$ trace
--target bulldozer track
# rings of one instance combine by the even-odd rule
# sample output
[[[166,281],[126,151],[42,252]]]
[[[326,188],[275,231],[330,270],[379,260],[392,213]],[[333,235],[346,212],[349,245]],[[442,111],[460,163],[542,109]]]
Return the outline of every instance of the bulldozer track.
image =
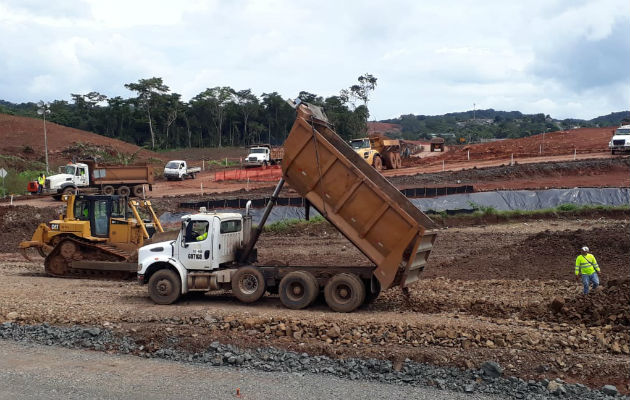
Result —
[[[71,267],[71,262],[76,261],[92,261],[133,262],[137,255],[129,253],[114,246],[102,243],[96,243],[76,237],[67,236],[61,239],[45,259],[45,271],[49,276],[68,278],[86,278],[120,280],[131,279],[136,275],[128,271],[121,271],[85,269]]]

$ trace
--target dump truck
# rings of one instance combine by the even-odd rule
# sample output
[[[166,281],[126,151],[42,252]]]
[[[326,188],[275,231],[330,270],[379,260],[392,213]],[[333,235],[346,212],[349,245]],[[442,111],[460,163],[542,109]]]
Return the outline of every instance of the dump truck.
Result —
[[[444,151],[445,147],[445,142],[444,138],[439,137],[435,137],[430,140],[430,151],[433,152],[437,150],[438,149],[442,152]]]
[[[619,152],[626,152],[630,151],[630,125],[622,125],[614,131],[613,136],[610,141],[608,145],[612,155],[613,155]]]
[[[250,147],[249,153],[245,159],[244,166],[247,167],[256,167],[260,166],[265,167],[269,165],[273,165],[280,164],[282,160],[284,152],[282,148],[274,147],[268,144],[263,144]]]
[[[35,248],[44,259],[45,271],[48,275],[58,277],[94,277],[116,279],[134,278],[137,271],[137,249],[153,236],[164,231],[149,201],[129,200],[125,197],[113,195],[62,195],[63,199],[66,203],[66,211],[59,219],[40,224],[29,241],[24,241],[19,244],[20,250],[26,259],[30,259],[26,251],[30,248]],[[149,218],[143,219],[139,212],[139,208],[145,210]]]
[[[105,195],[135,196],[140,198],[143,194],[145,184],[151,191],[154,178],[152,167],[147,164],[127,165],[103,165],[91,160],[83,160],[76,163],[70,163],[60,168],[60,173],[46,178],[43,193],[55,195],[57,199],[61,199],[61,195],[75,193],[86,189],[99,192]]]
[[[283,305],[294,310],[308,307],[322,291],[329,307],[336,312],[349,312],[376,298],[381,290],[397,286],[406,288],[418,279],[426,264],[435,239],[434,223],[336,134],[321,110],[315,106],[303,103],[296,105],[297,118],[284,145],[283,175],[266,207],[256,230],[252,231],[252,219],[247,205],[245,214],[209,212],[202,208],[200,213],[182,216],[181,228],[176,240],[156,243],[140,248],[138,255],[138,282],[147,285],[150,298],[157,304],[172,304],[183,294],[222,289],[231,290],[234,296],[245,303],[256,302],[267,291],[278,294]],[[286,265],[261,265],[256,260],[256,244],[269,214],[285,181],[363,253],[374,266]]]
[[[396,139],[390,139],[380,136],[375,135],[368,138],[363,138],[351,140],[350,144],[356,153],[360,155],[368,164],[373,166],[376,170],[387,169],[396,169],[402,167],[401,144],[400,140]]]

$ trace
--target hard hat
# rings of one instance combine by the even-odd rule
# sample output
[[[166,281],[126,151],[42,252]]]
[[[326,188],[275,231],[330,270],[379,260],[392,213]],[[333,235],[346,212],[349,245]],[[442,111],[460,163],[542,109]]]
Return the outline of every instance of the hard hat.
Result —
[[[589,250],[589,248],[585,246],[583,248],[582,246],[582,251],[588,252]]]

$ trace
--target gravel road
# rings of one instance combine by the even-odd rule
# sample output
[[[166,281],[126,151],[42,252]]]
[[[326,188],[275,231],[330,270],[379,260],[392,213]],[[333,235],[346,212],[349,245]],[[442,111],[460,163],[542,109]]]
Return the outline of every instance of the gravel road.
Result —
[[[0,340],[0,399],[65,399],[137,399],[160,399],[187,398],[222,399],[231,398],[254,399],[327,399],[331,398],[356,399],[381,399],[402,398],[427,399],[499,399],[500,397],[477,394],[467,394],[435,389],[370,382],[345,380],[325,375],[286,373],[269,373],[225,367],[212,367],[155,359],[150,360],[132,356],[110,355],[105,353],[29,344]],[[240,398],[236,394],[236,388],[240,388]]]

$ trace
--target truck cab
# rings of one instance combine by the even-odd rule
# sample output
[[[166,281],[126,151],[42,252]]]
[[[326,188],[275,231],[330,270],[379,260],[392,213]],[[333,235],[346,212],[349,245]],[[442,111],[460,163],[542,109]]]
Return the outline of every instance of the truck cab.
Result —
[[[270,147],[264,146],[257,146],[250,148],[249,153],[245,160],[245,166],[265,166],[270,164],[270,154],[271,150]]]
[[[611,150],[611,154],[615,154],[617,152],[623,152],[630,151],[630,125],[623,125],[616,129],[612,138],[609,143],[609,149]]]
[[[171,268],[178,271],[182,284],[182,294],[187,292],[185,278],[190,271],[214,271],[223,268],[229,268],[236,260],[238,250],[243,248],[247,237],[244,233],[251,228],[251,218],[244,225],[244,217],[237,213],[218,213],[200,212],[202,213],[183,216],[179,233],[175,241],[167,241],[153,244],[140,248],[138,254],[138,278],[141,283],[146,283],[154,271],[164,267],[166,263]]]
[[[45,193],[59,193],[68,194],[74,192],[77,188],[88,187],[89,185],[89,172],[88,165],[83,163],[70,163],[60,168],[60,173],[46,178],[44,190]]]

